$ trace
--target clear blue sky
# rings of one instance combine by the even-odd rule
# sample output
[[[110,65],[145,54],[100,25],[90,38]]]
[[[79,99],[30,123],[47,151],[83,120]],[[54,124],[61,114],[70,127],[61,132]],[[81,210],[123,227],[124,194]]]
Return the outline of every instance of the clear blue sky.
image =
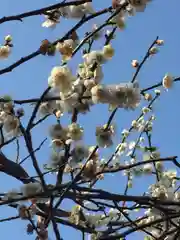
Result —
[[[173,76],[180,76],[180,50],[179,46],[180,40],[179,27],[179,23],[176,19],[179,15],[180,2],[177,0],[171,1],[155,0],[147,6],[146,11],[128,19],[126,30],[117,32],[117,38],[113,41],[113,45],[116,50],[114,58],[104,67],[104,83],[117,83],[131,80],[134,71],[130,63],[132,59],[136,59],[141,60],[152,41],[158,36],[165,41],[165,46],[160,48],[160,52],[146,63],[138,78],[141,88],[150,86],[160,81],[166,72],[170,72]],[[22,99],[39,96],[47,86],[47,80],[53,66],[61,64],[59,56],[51,57],[39,56],[15,69],[11,72],[0,76],[0,95],[9,94],[15,99]],[[9,59],[4,61],[0,61],[0,70],[22,57],[36,50],[40,44],[41,40],[46,38],[52,41],[62,36],[75,22],[63,20],[61,24],[57,26],[55,30],[42,28],[43,16],[26,18],[23,23],[19,22],[10,22],[0,25],[0,40],[1,44],[5,35],[12,34],[14,47],[13,52]],[[179,155],[180,151],[179,147],[179,143],[176,139],[180,134],[179,121],[180,121],[179,98],[180,84],[178,82],[168,93],[164,91],[161,97],[156,103],[154,107],[157,119],[154,128],[153,143],[158,146],[163,156]],[[106,106],[99,105],[92,108],[92,112],[88,115],[80,117],[79,121],[85,129],[85,141],[89,144],[95,144],[95,138],[93,134],[96,125],[106,124],[109,114]],[[54,0],[25,1],[21,0],[16,1],[6,0],[1,0],[0,17],[11,15],[46,6],[58,2]],[[27,236],[25,229],[27,223],[20,220],[11,221],[11,226],[7,223],[0,224],[1,239],[34,239],[34,236]],[[129,128],[131,121],[140,113],[140,108],[133,112],[126,112],[120,109],[115,117],[119,134],[123,128]],[[99,186],[105,189],[121,193],[123,188],[123,180],[120,174],[116,177],[108,176]],[[34,140],[34,146],[37,147],[47,134],[47,127],[53,123],[53,119],[51,119],[33,132]],[[0,192],[7,191],[14,187],[18,188],[22,185],[17,181],[0,173],[0,182],[1,180]],[[48,142],[37,155],[40,164],[47,162],[49,154]],[[16,215],[16,211],[6,207],[1,207],[1,218]],[[93,23],[102,23],[103,18],[99,18],[87,24],[78,31],[80,38],[83,38],[83,31],[87,31],[89,26]],[[95,10],[110,5],[111,0],[99,0],[94,2]],[[63,239],[71,239],[72,232],[63,227],[60,227]],[[15,147],[12,143],[11,147],[3,151],[12,159],[15,158]],[[136,194],[148,189],[137,181],[136,189],[131,193]],[[75,72],[77,60],[79,64],[82,60],[79,54],[70,63]],[[33,173],[30,159],[24,166],[33,174]],[[21,157],[26,156],[26,151],[22,145],[21,152]],[[73,233],[73,239],[80,239],[79,233]],[[30,108],[25,108],[26,113],[26,117],[30,117]],[[65,117],[61,120],[65,124],[69,123],[69,118]],[[54,239],[53,234],[49,239]],[[68,203],[64,206],[68,209]],[[117,139],[120,139],[120,133]]]

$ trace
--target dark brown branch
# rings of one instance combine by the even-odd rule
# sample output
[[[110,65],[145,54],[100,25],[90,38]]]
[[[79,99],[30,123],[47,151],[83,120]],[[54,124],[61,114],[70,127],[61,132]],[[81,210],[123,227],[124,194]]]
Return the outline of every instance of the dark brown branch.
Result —
[[[35,107],[32,114],[27,126],[26,131],[29,131],[31,128],[33,124],[33,122],[36,117],[36,115],[38,111],[40,105],[43,99],[50,90],[52,88],[48,87],[43,93],[40,98]]]
[[[150,50],[156,43],[159,37],[157,36],[156,38],[148,49],[147,52],[142,61],[137,68],[135,73],[133,77],[131,82],[133,83],[136,79],[136,78],[142,67],[148,58],[149,58],[150,54]]]
[[[96,174],[98,175],[104,173],[113,173],[125,170],[128,170],[135,167],[143,165],[150,163],[171,161],[172,162],[176,165],[178,164],[177,159],[176,161],[177,156],[173,156],[171,157],[156,159],[152,159],[144,161],[138,162],[133,164],[121,166],[115,167],[110,168],[110,167],[105,168],[101,171]]]
[[[112,236],[100,237],[99,240],[117,240],[121,238],[123,238],[130,234],[139,230],[143,230],[145,228],[153,226],[155,224],[161,223],[167,220],[168,220],[179,217],[179,213],[175,213],[175,214],[167,216],[165,216],[159,219],[152,221],[151,221],[148,223],[143,224],[139,225],[136,227],[130,229],[122,233],[118,234],[117,234],[114,236]]]
[[[29,176],[27,172],[25,171],[23,167],[16,163],[6,158],[4,154],[1,153],[0,156],[0,171],[23,182],[24,183],[30,182]]]
[[[3,218],[5,219],[0,219],[0,223],[9,221],[19,219],[19,216],[13,216],[15,217]]]

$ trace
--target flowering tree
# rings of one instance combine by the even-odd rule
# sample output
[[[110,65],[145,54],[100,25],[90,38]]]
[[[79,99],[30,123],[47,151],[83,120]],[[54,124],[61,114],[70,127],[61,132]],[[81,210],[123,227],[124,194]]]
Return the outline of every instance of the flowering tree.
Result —
[[[180,234],[179,225],[179,206],[180,194],[177,182],[177,170],[180,166],[176,156],[167,156],[162,158],[157,148],[152,141],[154,116],[153,105],[160,96],[160,91],[157,87],[162,87],[167,90],[180,79],[166,73],[161,81],[149,87],[142,89],[137,78],[144,64],[154,58],[164,41],[156,37],[150,45],[141,60],[132,60],[131,65],[135,69],[131,81],[108,84],[103,83],[103,73],[104,65],[113,60],[114,52],[113,41],[120,30],[125,28],[126,19],[130,16],[134,17],[145,10],[150,4],[150,0],[112,0],[111,5],[96,11],[91,0],[78,0],[74,1],[65,1],[46,7],[17,15],[0,18],[0,24],[10,21],[23,21],[24,18],[43,15],[45,19],[41,27],[54,28],[62,24],[63,19],[76,20],[75,25],[67,31],[65,35],[52,42],[47,39],[43,40],[38,50],[24,57],[10,65],[0,70],[0,75],[10,72],[21,65],[40,55],[47,57],[58,55],[61,59],[52,69],[48,78],[47,87],[39,97],[22,100],[15,100],[9,95],[0,97],[0,134],[1,138],[0,171],[16,179],[21,182],[21,186],[1,194],[0,205],[16,210],[16,215],[1,219],[0,222],[22,219],[27,227],[26,232],[41,240],[52,239],[63,239],[60,225],[66,226],[82,233],[82,239],[126,239],[135,232],[142,232],[141,237],[147,240],[154,239],[163,239],[168,240],[179,239]],[[94,105],[100,106],[104,105],[108,106],[106,123],[91,130],[96,139],[94,146],[83,138],[86,130],[81,124],[82,114],[90,126],[89,114],[93,111]],[[137,109],[136,119],[132,121],[128,129],[122,130],[120,139],[116,134],[116,113],[120,110],[129,112]],[[153,178],[146,192],[136,194],[129,194],[130,189],[137,188],[133,181],[138,177]],[[0,48],[0,54],[1,62],[13,53],[13,37],[9,34]],[[118,182],[124,181],[123,188],[115,193],[110,189],[106,190],[103,183],[108,175],[112,178],[117,175]],[[48,129],[49,135],[44,134],[44,138],[38,147],[34,147],[34,139],[38,131],[38,127],[44,124]],[[16,142],[16,159],[9,160],[3,152],[6,147]],[[94,20],[94,25],[83,34],[78,34],[79,29],[90,21]],[[74,61],[75,71],[69,66],[75,55],[81,51],[82,58],[78,63]],[[38,153],[44,160],[43,149],[45,145],[49,148],[49,157],[43,162],[39,160]],[[26,104],[31,105],[31,112],[30,117],[26,117]],[[26,161],[31,161],[34,172],[25,166]],[[21,147],[26,149],[27,155],[23,158],[20,154]],[[96,20],[100,16],[104,17],[102,24],[95,24]],[[53,124],[49,127],[49,118],[53,119]],[[50,138],[51,144],[47,145],[47,138]],[[169,170],[170,163],[174,170]],[[64,206],[62,202],[70,201]],[[110,154],[106,152],[106,148],[110,150]],[[19,104],[25,107],[19,108]],[[62,123],[64,118],[66,124]],[[31,171],[36,174],[31,175]],[[101,44],[100,48],[97,43]]]

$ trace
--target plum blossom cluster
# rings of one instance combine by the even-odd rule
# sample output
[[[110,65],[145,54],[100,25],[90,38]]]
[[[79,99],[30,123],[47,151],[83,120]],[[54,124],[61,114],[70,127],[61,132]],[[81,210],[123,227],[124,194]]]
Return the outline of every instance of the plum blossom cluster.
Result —
[[[98,85],[92,88],[91,91],[92,95],[92,99],[94,103],[107,103],[114,107],[117,107],[127,109],[134,109],[139,105],[141,97],[140,96],[139,85],[138,87],[137,83],[132,84],[128,83],[130,84],[109,85],[106,86],[102,85]]]
[[[178,203],[180,198],[180,192],[176,190],[177,172],[174,170],[170,170],[166,171],[162,171],[160,176],[160,180],[157,183],[150,185],[149,190],[147,194],[162,201],[167,201],[165,200],[173,201]],[[139,225],[151,223],[152,222],[159,219],[160,220],[166,213],[164,210],[164,214],[162,209],[155,206],[151,208],[150,208],[145,211],[145,214],[146,218],[145,218],[139,222],[138,223]],[[166,231],[167,227],[167,223],[164,221],[160,222],[162,223],[153,224],[145,229],[155,237],[158,238],[162,236],[162,234]],[[173,220],[169,221],[168,222],[168,232],[173,232],[167,235],[164,239],[169,240],[173,240],[175,236],[175,232],[171,231],[173,230],[175,225],[179,223],[179,217],[173,218]],[[179,212],[179,204],[172,206],[167,206],[166,209],[173,213]],[[150,240],[152,239],[149,235],[148,239]]]
[[[78,224],[82,226],[88,225],[97,229],[102,229],[102,227],[106,226],[112,221],[124,220],[124,218],[120,212],[116,209],[115,208],[111,208],[108,210],[107,210],[106,214],[102,213],[91,213],[87,211],[84,210],[81,206],[77,205],[72,208],[70,217],[69,218],[70,221],[75,224]],[[85,206],[93,209],[93,204],[90,202],[87,201],[83,203]],[[83,214],[84,219],[81,217]],[[125,210],[124,212],[126,212]]]
[[[60,18],[64,17],[65,18],[80,19],[84,16],[88,14],[92,14],[95,12],[90,1],[79,5],[75,5],[67,6],[49,11],[47,11],[45,15],[44,15],[46,19],[41,26],[46,27],[55,27],[59,22],[60,24]],[[122,0],[112,0],[112,5],[113,9],[116,9],[121,6],[127,2],[127,4],[126,8],[122,11],[120,11],[117,15],[112,18],[112,22],[116,23],[117,25],[120,29],[124,29],[125,25],[125,19],[127,14],[126,13],[131,16],[135,15],[136,12],[143,12],[145,9],[147,5],[151,0],[132,0],[128,1]]]
[[[79,113],[85,113],[89,110],[90,106],[96,103],[105,103],[115,107],[123,108],[128,109],[132,109],[136,108],[139,104],[141,99],[140,94],[139,86],[137,82],[133,83],[122,83],[118,85],[107,85],[107,86],[100,84],[103,78],[102,66],[107,60],[111,59],[114,54],[114,50],[111,45],[107,45],[100,51],[92,51],[84,55],[84,63],[79,65],[78,72],[77,70],[78,76],[76,77],[74,76],[71,70],[67,65],[59,66],[54,67],[51,72],[50,76],[48,80],[49,84],[56,92],[60,92],[60,100],[55,102],[57,104],[45,102],[41,104],[40,108],[40,112],[48,114],[52,114],[55,109],[58,109],[61,113],[66,112],[72,113],[75,108]]]
[[[46,20],[45,20],[42,25],[44,27],[55,27],[58,22],[59,24],[61,16],[62,17],[67,18],[81,19],[84,15],[94,13],[93,7],[91,2],[87,2],[79,5],[72,5],[64,7],[50,11],[47,11],[45,15]]]
[[[128,7],[127,7],[130,13],[133,14],[136,12],[144,12],[145,9],[147,5],[151,0],[129,0],[129,3]],[[112,3],[112,4],[114,8],[118,8],[120,5],[121,4],[122,4],[126,1],[122,0],[113,0]]]
[[[49,166],[55,169],[59,166],[66,166],[65,171],[67,174],[73,168],[81,169],[83,166],[83,160],[87,159],[91,154],[94,148],[93,146],[87,146],[83,144],[81,140],[83,139],[83,129],[80,125],[76,123],[72,123],[67,127],[63,127],[59,124],[58,124],[51,126],[50,131],[50,136],[52,140],[52,154],[51,154]],[[91,179],[93,179],[98,171],[100,166],[98,152],[95,152],[89,160],[85,166],[82,174],[83,174],[84,178]],[[70,149],[68,157],[65,158],[65,152],[66,144],[70,144],[71,142],[71,149]]]
[[[58,42],[56,46],[57,53],[58,52],[60,52],[62,56],[62,61],[67,61],[72,57],[73,53],[73,52],[78,45],[79,43],[79,38],[76,32],[74,31],[73,31],[70,37],[62,42]]]

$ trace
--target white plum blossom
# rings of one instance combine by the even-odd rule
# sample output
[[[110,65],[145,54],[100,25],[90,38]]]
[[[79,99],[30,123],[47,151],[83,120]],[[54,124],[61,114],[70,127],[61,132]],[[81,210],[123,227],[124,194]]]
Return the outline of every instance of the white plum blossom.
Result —
[[[166,74],[163,78],[162,84],[165,89],[168,89],[172,87],[173,83],[173,78],[170,74]]]
[[[55,124],[51,126],[49,130],[49,134],[52,139],[63,139],[63,140],[67,138],[67,129],[62,127],[61,124]]]
[[[74,79],[71,70],[66,66],[57,66],[52,69],[51,74],[48,80],[49,81],[49,85],[54,88],[58,88],[60,91],[61,92],[65,94],[69,93],[72,89],[72,84]]]
[[[109,129],[104,128],[107,126],[102,126],[104,127],[96,127],[96,140],[99,146],[105,148],[112,146],[113,142],[112,137],[114,134],[114,130],[112,125]]]
[[[133,109],[137,107],[139,105],[141,97],[140,96],[140,92],[138,86],[135,84],[130,84],[132,83],[128,84],[110,85],[104,86],[106,85],[98,85],[94,87],[91,89],[92,99],[94,103],[106,103],[117,106],[117,107],[122,108],[129,109]]]
[[[84,55],[83,57],[86,65],[88,66],[92,65],[91,66],[96,63],[101,64],[105,63],[107,61],[103,53],[103,51],[94,51],[96,50],[92,51],[91,52]]]
[[[130,130],[125,129],[122,131],[122,135],[125,137],[128,137],[130,132],[128,131]]]
[[[144,173],[152,173],[153,169],[153,167],[151,163],[148,163],[143,165],[143,169]]]
[[[11,50],[10,46],[6,45],[7,46],[0,46],[0,59],[7,59],[9,56],[11,52]]]
[[[117,24],[118,28],[122,30],[125,28],[125,16],[123,11],[120,11],[117,15],[113,17],[111,21]]]
[[[83,135],[83,129],[80,125],[76,123],[73,123],[68,126],[68,131],[67,136],[71,139],[75,141],[80,140],[82,139]]]
[[[18,136],[20,134],[19,123],[19,119],[16,117],[12,115],[6,115],[6,116],[3,123],[3,127],[5,131],[7,134],[7,136]]]
[[[57,102],[61,105],[60,106],[64,113],[65,112],[72,112],[75,107],[77,106],[79,98],[79,94],[74,92],[75,93],[70,94],[72,93],[68,94],[64,95],[65,94],[60,93],[61,101]]]
[[[53,114],[54,110],[55,110],[50,103],[51,102],[44,102],[40,104],[39,109],[39,113],[44,116],[49,114]]]
[[[42,24],[42,27],[48,27],[46,28],[52,27],[53,29],[56,25],[56,24],[60,22],[60,19],[59,21],[61,14],[61,12],[57,9],[58,10],[47,11],[47,13],[48,14],[44,15],[46,19]]]
[[[85,3],[77,6],[75,5],[73,5],[69,6],[68,13],[68,17],[71,18],[81,18],[86,14],[90,14],[94,13],[94,11],[92,7],[92,4],[89,2]]]

